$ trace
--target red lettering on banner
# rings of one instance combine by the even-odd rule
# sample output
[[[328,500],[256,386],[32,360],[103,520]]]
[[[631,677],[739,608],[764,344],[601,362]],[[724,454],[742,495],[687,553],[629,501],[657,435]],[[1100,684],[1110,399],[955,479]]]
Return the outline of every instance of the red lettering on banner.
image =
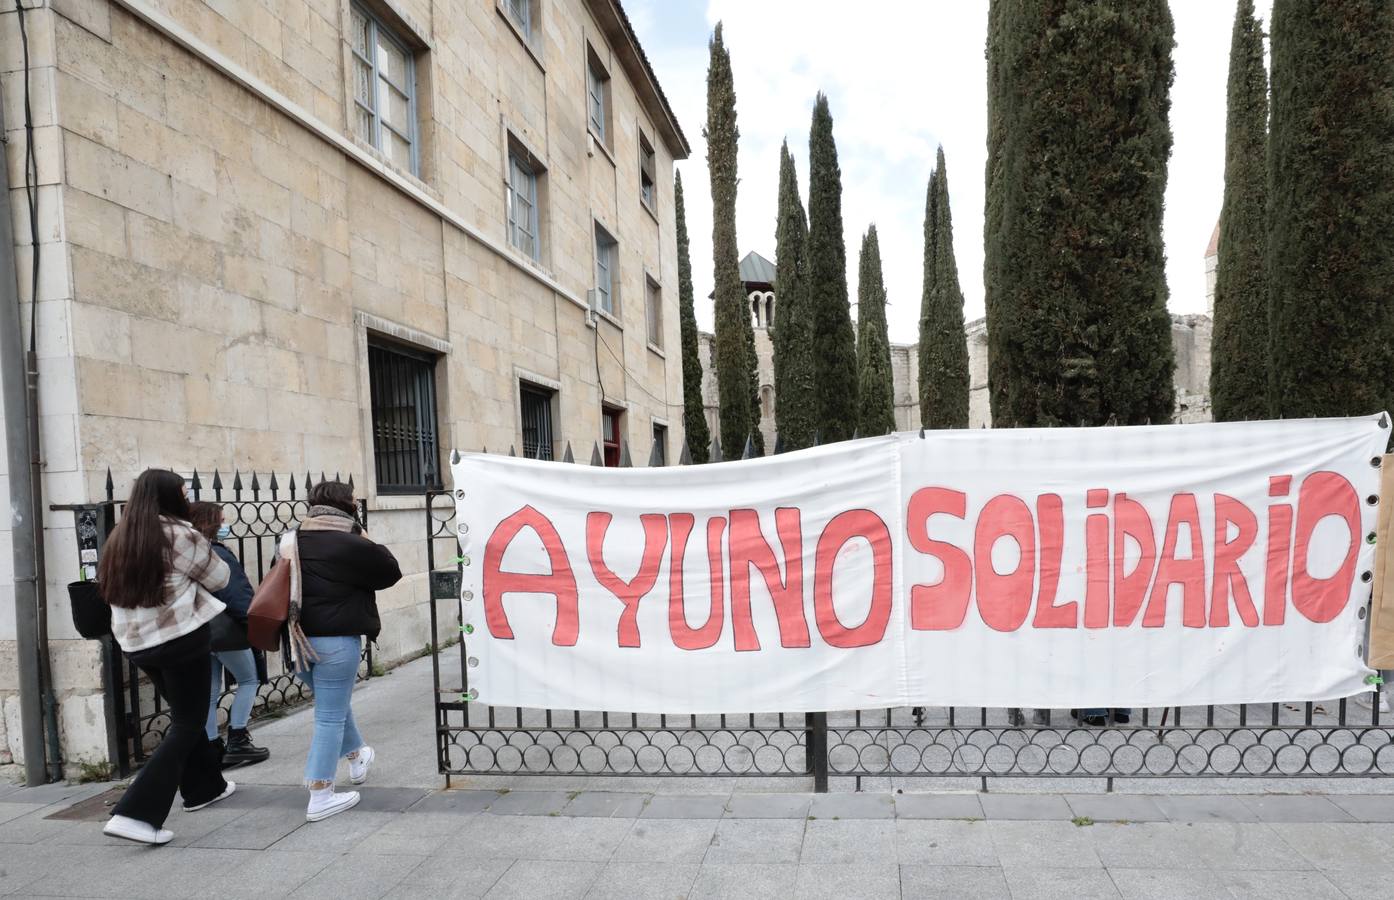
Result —
[[[1112,557],[1113,577],[1113,623],[1115,627],[1127,627],[1131,625],[1143,603],[1156,566],[1156,540],[1150,516],[1142,504],[1123,493],[1115,495]],[[1126,572],[1125,537],[1132,537],[1140,545],[1140,558],[1132,573]]]
[[[1202,628],[1206,625],[1205,592],[1205,563],[1200,529],[1198,505],[1194,493],[1181,493],[1172,496],[1161,557],[1143,621],[1144,627],[1162,627],[1165,623],[1167,599],[1172,584],[1180,584],[1182,589],[1182,623],[1185,627]],[[1187,528],[1190,546],[1189,557],[1177,558],[1180,527],[1183,523]]]
[[[1258,534],[1257,516],[1238,499],[1222,494],[1215,494],[1214,556],[1209,623],[1211,627],[1227,627],[1229,623],[1229,597],[1233,597],[1236,610],[1243,624],[1248,627],[1258,627],[1259,619],[1246,579],[1239,565],[1239,560],[1252,546]],[[1235,524],[1237,532],[1233,541],[1228,538],[1229,524]]]
[[[972,561],[962,549],[950,543],[931,539],[928,534],[928,520],[937,513],[964,519],[966,514],[966,496],[964,492],[937,487],[926,487],[915,491],[908,504],[907,527],[909,543],[918,552],[936,557],[942,564],[944,572],[940,582],[931,585],[915,584],[910,589],[910,626],[916,630],[952,630],[961,626],[965,617],[972,591]]]
[[[1263,621],[1264,625],[1279,626],[1284,623],[1291,559],[1291,537],[1293,522],[1292,506],[1288,504],[1271,504],[1268,513],[1268,543],[1266,557]],[[1270,497],[1286,497],[1292,476],[1275,476],[1270,478]]]
[[[674,645],[683,650],[698,650],[711,647],[718,641],[724,624],[724,574],[721,549],[726,521],[720,517],[709,518],[707,529],[708,554],[710,577],[710,603],[707,621],[700,627],[694,629],[686,622],[683,571],[686,545],[695,521],[691,513],[677,513],[669,517],[672,536],[670,563],[669,628]]]
[[[883,520],[869,509],[843,511],[829,522],[818,539],[815,555],[814,593],[815,617],[820,634],[830,646],[846,649],[877,644],[884,636],[892,608],[892,564],[891,535]],[[834,565],[841,548],[852,539],[865,539],[870,545],[872,556],[873,580],[870,605],[866,619],[859,625],[849,628],[839,620],[832,599]]]
[[[1078,628],[1078,605],[1075,600],[1055,606],[1063,554],[1064,532],[1063,503],[1059,494],[1044,494],[1037,497],[1037,518],[1039,529],[1040,580],[1033,628]]]
[[[1015,632],[1025,621],[1030,609],[1035,577],[1036,561],[1035,530],[1029,508],[1020,498],[1006,494],[993,497],[980,512],[975,530],[974,555],[976,562],[976,589],[979,614],[986,625],[998,631]],[[992,548],[1003,535],[1013,538],[1019,547],[1019,558],[1015,570],[1006,574],[997,573],[992,563]]]
[[[1110,602],[1110,567],[1109,520],[1107,514],[1091,514],[1086,517],[1086,591],[1084,605],[1084,627],[1094,629],[1108,627]]]
[[[486,544],[482,582],[487,626],[492,636],[499,639],[514,639],[502,601],[506,593],[546,593],[555,596],[557,613],[552,639],[553,644],[559,646],[575,646],[578,634],[578,589],[565,548],[558,533],[550,520],[532,506],[525,506],[498,523]],[[504,554],[511,542],[524,528],[531,528],[541,541],[550,561],[551,572],[547,574],[504,572],[500,567]]]
[[[653,589],[657,581],[663,553],[667,542],[667,520],[663,514],[642,514],[640,519],[645,535],[643,555],[638,570],[632,579],[626,580],[615,574],[604,560],[604,543],[606,534],[613,517],[609,512],[592,512],[587,515],[586,526],[587,553],[593,573],[602,586],[613,594],[624,606],[618,625],[618,643],[620,647],[640,647],[640,640],[637,619],[639,601]]]
[[[1292,586],[1293,606],[1305,617],[1315,623],[1330,622],[1342,611],[1349,600],[1361,538],[1360,499],[1354,488],[1347,479],[1335,472],[1319,471],[1305,477],[1298,495]],[[1315,578],[1308,572],[1310,541],[1318,523],[1329,516],[1337,516],[1345,522],[1349,537],[1349,544],[1345,557],[1337,571],[1327,578]]]
[[[755,566],[759,571],[771,596],[778,622],[781,647],[810,647],[810,637],[804,609],[802,538],[800,512],[797,508],[780,508],[775,510],[775,521],[785,560],[785,574],[782,578],[772,549],[761,531],[758,513],[751,509],[735,509],[730,512],[729,554],[731,562],[731,603],[735,650],[753,651],[761,649],[752,619],[750,592],[750,566]]]

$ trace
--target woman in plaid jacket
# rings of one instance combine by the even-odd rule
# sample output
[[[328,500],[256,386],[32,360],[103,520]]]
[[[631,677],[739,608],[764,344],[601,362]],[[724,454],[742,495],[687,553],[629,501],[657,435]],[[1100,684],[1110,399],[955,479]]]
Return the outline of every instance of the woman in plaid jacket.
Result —
[[[110,836],[156,845],[168,843],[174,835],[162,827],[178,789],[187,812],[201,809],[232,794],[236,785],[222,778],[220,754],[203,731],[211,690],[209,622],[226,607],[211,594],[227,585],[230,570],[206,538],[193,529],[182,477],[171,471],[147,470],[136,480],[120,522],[108,540],[99,565],[98,584],[103,597],[112,609],[112,634],[129,659],[144,672],[168,706],[169,724],[163,739],[116,806],[104,832]]]

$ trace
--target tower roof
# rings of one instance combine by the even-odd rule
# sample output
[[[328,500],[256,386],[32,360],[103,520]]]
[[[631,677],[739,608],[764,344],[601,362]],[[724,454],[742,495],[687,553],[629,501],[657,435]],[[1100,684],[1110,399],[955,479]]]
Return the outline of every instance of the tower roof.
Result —
[[[742,282],[747,285],[756,284],[760,285],[773,286],[776,278],[776,269],[775,264],[752,250],[739,262],[739,271]]]

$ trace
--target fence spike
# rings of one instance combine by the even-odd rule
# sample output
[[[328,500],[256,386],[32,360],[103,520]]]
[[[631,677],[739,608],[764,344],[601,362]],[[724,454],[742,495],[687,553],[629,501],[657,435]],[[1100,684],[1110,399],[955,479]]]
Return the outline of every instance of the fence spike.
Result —
[[[620,467],[632,467],[633,465],[627,440],[622,440],[619,462]]]
[[[685,435],[680,450],[679,465],[692,465],[692,459],[689,444]]]
[[[259,500],[260,484],[258,476],[254,469],[252,475],[250,484],[253,500]]]
[[[293,473],[289,477],[289,491],[290,499],[294,500],[296,497],[296,488],[295,477]]]
[[[822,443],[822,434],[821,429],[816,429],[814,433],[812,446],[820,446]]]
[[[307,470],[304,483],[304,486],[307,497],[310,489],[313,484],[312,474]]]
[[[354,475],[350,474],[348,480],[347,485],[350,489],[351,492],[354,487],[354,481],[353,476]]]
[[[510,457],[516,457],[517,455],[516,450],[514,445],[510,445],[509,454]]]
[[[211,485],[214,492],[215,500],[221,500],[221,495],[223,484],[219,471],[216,467],[215,469]]]
[[[1384,428],[1388,427],[1388,420],[1387,413],[1382,413],[1378,424],[1380,428]]]
[[[342,481],[340,473],[336,471],[334,482],[338,483]]]
[[[854,432],[851,440],[859,440],[861,437],[860,433],[859,428],[854,428]]]
[[[750,459],[757,456],[752,436],[748,434],[744,445],[742,451],[741,459]]]
[[[919,438],[923,440],[925,437],[925,430],[922,426],[919,430]]]
[[[326,476],[324,471],[322,470],[320,478],[320,483],[324,483],[328,480]]]
[[[661,445],[656,439],[652,444],[651,453],[647,465],[650,467],[660,467],[664,465],[663,461],[660,456]]]
[[[270,475],[269,487],[271,494],[273,500],[278,499],[278,495],[279,487],[276,475],[273,471]]]
[[[571,443],[568,439],[566,444],[562,460],[565,463],[574,463],[575,461]]]
[[[777,435],[776,438],[773,453],[775,455],[779,455],[785,452],[783,435]]]
[[[235,470],[233,482],[234,500],[241,500],[241,494],[243,487],[240,474],[240,470]]]
[[[110,467],[108,467],[106,472],[105,483],[105,489],[108,501],[114,500],[114,483],[112,473]]]
[[[593,450],[590,465],[595,466],[603,466],[603,460],[598,443],[593,443]]]
[[[452,465],[458,464],[461,459],[458,449],[452,449],[450,457],[450,461]]]
[[[193,470],[189,485],[195,501],[199,500],[202,486],[200,478],[197,469]]]
[[[719,436],[713,435],[712,443],[709,454],[709,461],[714,463],[723,461],[723,459]]]

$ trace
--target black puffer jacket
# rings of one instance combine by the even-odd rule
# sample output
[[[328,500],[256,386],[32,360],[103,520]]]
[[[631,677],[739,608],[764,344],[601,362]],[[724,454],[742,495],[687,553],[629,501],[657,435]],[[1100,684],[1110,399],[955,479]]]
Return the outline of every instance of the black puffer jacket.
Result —
[[[401,579],[399,563],[388,549],[357,533],[300,530],[297,537],[302,579],[302,598],[301,625],[307,637],[366,635],[371,640],[376,640],[381,628],[374,592],[391,587]]]

